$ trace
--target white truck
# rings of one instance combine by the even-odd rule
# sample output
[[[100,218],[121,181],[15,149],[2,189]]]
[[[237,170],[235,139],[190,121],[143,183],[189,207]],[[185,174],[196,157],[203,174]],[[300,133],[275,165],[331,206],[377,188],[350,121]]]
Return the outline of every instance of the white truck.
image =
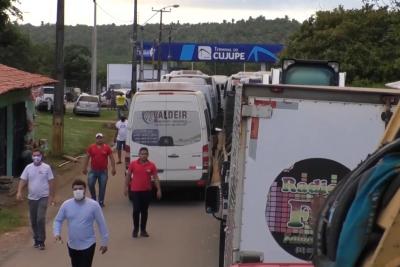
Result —
[[[271,84],[267,85],[246,84],[237,86],[236,91],[233,130],[229,167],[220,185],[208,187],[206,191],[206,211],[221,219],[220,267],[237,266],[276,266],[312,266],[311,261],[313,250],[313,225],[322,204],[329,193],[346,173],[357,166],[367,155],[375,150],[384,131],[394,105],[399,101],[400,90],[388,89],[354,88],[350,87]]]

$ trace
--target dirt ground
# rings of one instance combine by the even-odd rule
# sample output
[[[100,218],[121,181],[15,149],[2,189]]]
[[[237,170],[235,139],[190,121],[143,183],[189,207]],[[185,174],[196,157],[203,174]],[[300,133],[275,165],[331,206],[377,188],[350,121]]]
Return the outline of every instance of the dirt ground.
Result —
[[[93,266],[99,267],[122,266],[140,266],[191,267],[213,267],[218,265],[219,222],[204,212],[204,203],[196,198],[193,191],[187,190],[168,193],[164,192],[162,200],[153,202],[150,209],[150,219],[147,227],[151,238],[132,238],[132,207],[130,202],[123,194],[123,180],[124,167],[122,163],[116,166],[117,176],[112,176],[107,184],[106,205],[103,211],[110,234],[109,249],[107,253],[102,256],[96,248]],[[29,227],[21,228],[14,232],[5,234],[0,237],[0,267],[22,267],[29,266],[52,267],[56,266],[63,267],[70,266],[70,262],[65,244],[56,243],[52,237],[52,220],[60,205],[64,200],[71,197],[71,180],[78,177],[85,178],[80,172],[82,168],[82,159],[79,163],[71,164],[59,169],[55,168],[57,187],[56,198],[57,204],[48,208],[46,251],[39,251],[32,247],[32,240]],[[18,205],[27,214],[25,202]],[[62,232],[62,237],[66,241],[66,226]]]
[[[72,182],[75,178],[85,178],[81,171],[83,167],[83,158],[80,158],[76,164],[72,162],[60,167],[53,167],[52,169],[54,173],[56,185],[55,207],[48,207],[47,218],[54,218],[60,204],[65,200],[69,198],[71,193],[70,186]],[[27,242],[31,242],[31,232],[28,222],[26,226],[20,227],[10,232],[3,233],[0,237],[0,265],[1,267],[1,262],[16,253],[21,246]],[[0,202],[4,206],[10,209],[15,209],[19,211],[24,220],[28,221],[28,208],[27,199],[19,203],[15,200],[15,196],[8,196],[7,193],[0,193]]]

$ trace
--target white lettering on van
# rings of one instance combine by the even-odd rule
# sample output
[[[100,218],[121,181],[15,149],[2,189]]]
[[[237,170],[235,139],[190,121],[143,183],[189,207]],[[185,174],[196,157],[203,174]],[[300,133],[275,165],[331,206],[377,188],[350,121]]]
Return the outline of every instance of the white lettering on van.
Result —
[[[158,111],[144,111],[142,114],[143,121],[148,124],[155,122],[165,121],[174,120],[187,120],[187,111],[179,110],[160,110]]]

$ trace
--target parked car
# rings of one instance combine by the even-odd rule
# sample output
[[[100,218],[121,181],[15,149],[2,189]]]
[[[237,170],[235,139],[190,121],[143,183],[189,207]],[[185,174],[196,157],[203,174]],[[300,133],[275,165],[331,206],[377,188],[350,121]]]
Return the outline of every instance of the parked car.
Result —
[[[100,103],[99,96],[95,95],[81,94],[76,101],[73,109],[73,113],[77,115],[91,115],[100,116]]]
[[[40,96],[35,99],[35,108],[39,111],[46,111],[53,112],[54,106],[54,97],[55,87],[53,86],[43,86],[41,89]],[[65,106],[66,99],[64,95],[64,114],[66,109],[66,104]]]
[[[35,106],[38,111],[51,111],[53,110],[54,100],[54,86],[44,86],[41,88],[41,92],[40,96],[35,99]]]

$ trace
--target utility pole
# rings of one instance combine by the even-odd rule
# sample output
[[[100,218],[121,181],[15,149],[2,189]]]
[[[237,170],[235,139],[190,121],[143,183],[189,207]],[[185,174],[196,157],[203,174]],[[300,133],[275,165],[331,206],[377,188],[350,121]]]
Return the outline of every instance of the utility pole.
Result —
[[[177,4],[172,5],[166,6],[160,9],[152,9],[152,11],[161,13],[160,14],[160,20],[159,33],[158,46],[157,51],[158,49],[158,67],[157,78],[159,82],[161,79],[161,51],[162,33],[162,18],[163,12],[171,12],[171,8],[177,8],[180,6]]]
[[[160,21],[159,32],[158,49],[158,65],[157,80],[160,81],[161,79],[161,67],[162,69],[161,62],[161,51],[162,33],[162,18],[163,12],[171,12],[161,9],[159,10],[160,14]]]
[[[134,10],[133,29],[133,42],[132,61],[132,67],[131,86],[131,96],[136,93],[137,89],[137,0],[134,0]]]
[[[96,18],[96,8],[97,10],[96,0],[93,0],[94,6],[94,25],[92,35],[92,57],[91,76],[91,94],[96,96],[97,92],[97,30],[96,23],[97,25]]]
[[[140,49],[141,53],[140,70],[140,81],[143,81],[144,79],[144,48],[144,39],[143,41],[144,35],[144,26],[142,26],[140,27],[141,31],[141,47]]]
[[[172,35],[171,37],[172,33],[172,27],[171,23],[169,28],[168,45],[168,60],[167,62],[168,72],[172,71],[171,70],[171,66],[170,62],[171,58],[171,43]]]
[[[53,117],[52,142],[52,153],[56,156],[61,156],[63,152],[64,136],[64,100],[63,102],[64,94],[64,30],[64,0],[57,0],[57,11],[56,34],[56,61],[55,65],[56,73],[56,78],[58,82],[55,86],[54,98]]]

